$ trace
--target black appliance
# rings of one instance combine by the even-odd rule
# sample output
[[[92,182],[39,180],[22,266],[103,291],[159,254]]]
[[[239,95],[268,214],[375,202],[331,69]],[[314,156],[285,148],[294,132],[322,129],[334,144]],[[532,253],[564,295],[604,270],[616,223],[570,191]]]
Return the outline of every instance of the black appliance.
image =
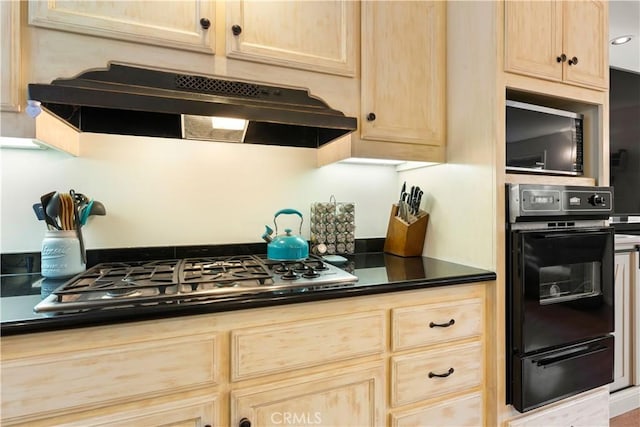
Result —
[[[609,93],[610,107],[609,119],[610,167],[610,185],[614,187],[617,195],[613,217],[620,217],[622,222],[627,222],[629,217],[640,216],[640,119],[640,73],[626,70],[618,70],[611,68],[610,73],[610,89]],[[640,224],[636,218],[635,230],[640,232]]]
[[[279,295],[338,288],[357,282],[357,277],[314,256],[301,261],[272,261],[261,255],[240,255],[221,257],[207,257],[131,262],[115,262],[98,264],[68,280],[35,306],[34,311],[58,314],[79,313],[92,310],[109,310],[134,307],[140,310],[161,305],[186,306],[220,301],[242,295],[263,294]]]
[[[577,176],[583,174],[583,115],[571,112],[538,105],[506,100],[506,170],[512,172],[518,172],[569,175]]]
[[[519,184],[513,184],[506,187],[507,211],[507,270],[506,297],[507,401],[519,411],[524,412],[611,382],[613,377],[614,277],[614,229],[607,224],[613,208],[613,188]]]
[[[250,81],[232,80],[223,77],[166,71],[111,63],[107,70],[88,70],[72,78],[59,78],[48,84],[28,83],[29,106],[26,111],[35,116],[44,108],[81,131],[88,132],[248,143],[316,148],[354,131],[357,127],[357,120],[329,107],[325,102],[311,95],[307,89],[278,86]],[[229,119],[245,119],[244,125],[215,127],[211,117]]]

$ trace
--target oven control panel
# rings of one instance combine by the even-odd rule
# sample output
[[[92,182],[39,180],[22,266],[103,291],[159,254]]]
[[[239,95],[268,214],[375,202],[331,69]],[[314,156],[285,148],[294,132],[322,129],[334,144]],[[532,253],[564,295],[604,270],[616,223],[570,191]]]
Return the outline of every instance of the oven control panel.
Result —
[[[526,184],[509,184],[507,188],[507,199],[509,222],[514,222],[545,218],[561,218],[574,217],[598,219],[604,219],[609,218],[613,211],[613,187],[571,186]]]

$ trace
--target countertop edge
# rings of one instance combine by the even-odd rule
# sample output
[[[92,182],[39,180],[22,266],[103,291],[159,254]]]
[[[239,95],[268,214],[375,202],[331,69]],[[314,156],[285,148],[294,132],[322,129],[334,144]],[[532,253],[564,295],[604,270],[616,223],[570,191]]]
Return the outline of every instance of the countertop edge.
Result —
[[[496,280],[496,275],[493,271],[459,276],[454,276],[423,280],[401,281],[379,284],[373,284],[341,289],[331,289],[319,292],[293,294],[280,296],[263,296],[259,295],[241,296],[222,301],[218,301],[214,304],[208,303],[183,307],[161,307],[153,311],[137,312],[133,309],[122,309],[115,315],[107,310],[101,315],[96,313],[91,320],[83,320],[79,325],[77,317],[69,316],[51,317],[3,322],[0,326],[0,335],[4,336],[90,327],[114,324],[128,323],[158,319],[206,314],[294,304],[396,292]]]

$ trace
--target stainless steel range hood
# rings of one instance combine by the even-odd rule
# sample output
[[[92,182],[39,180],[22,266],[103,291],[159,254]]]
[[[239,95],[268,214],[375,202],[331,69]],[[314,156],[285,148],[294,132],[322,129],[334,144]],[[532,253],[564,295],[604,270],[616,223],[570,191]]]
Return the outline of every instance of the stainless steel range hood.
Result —
[[[356,118],[346,116],[339,111],[334,110],[321,100],[310,95],[306,89],[296,89],[210,76],[163,71],[111,63],[108,69],[87,71],[72,79],[56,79],[50,84],[28,84],[28,99],[41,102],[41,106],[81,131],[86,132],[239,142],[260,144],[316,148],[354,131],[357,126]],[[236,130],[214,130],[211,125],[211,117],[222,117],[248,120],[245,128]]]

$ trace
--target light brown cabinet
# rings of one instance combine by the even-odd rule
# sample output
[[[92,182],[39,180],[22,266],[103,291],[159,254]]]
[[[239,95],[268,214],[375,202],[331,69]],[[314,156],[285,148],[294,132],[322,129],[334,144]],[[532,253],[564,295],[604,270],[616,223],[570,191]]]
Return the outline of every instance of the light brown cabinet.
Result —
[[[10,2],[0,2],[0,62],[2,65],[2,71],[0,74],[0,111],[9,111],[16,112],[20,111],[20,33],[19,29],[20,21],[20,3],[12,1]]]
[[[577,1],[545,0],[543,1],[505,1],[504,6],[505,28],[505,70],[538,78],[598,89],[606,89],[608,85],[608,7],[606,2],[595,0]]]
[[[360,130],[362,139],[443,147],[445,139],[445,94],[446,86],[445,75],[446,63],[445,54],[446,44],[445,35],[446,3],[435,1],[415,2],[362,2],[362,69]]]
[[[350,136],[321,147],[318,152],[318,165],[324,165],[349,158],[368,158],[407,161],[445,162],[446,124],[446,15],[447,3],[439,1],[368,1],[360,3],[360,15],[361,33],[360,40],[361,66],[359,131]]]
[[[276,65],[353,77],[356,73],[357,30],[358,2],[348,1],[263,2],[262,1],[226,1],[226,25],[227,57]]]
[[[303,425],[372,427],[384,425],[384,366],[379,362],[374,362],[365,370],[362,365],[350,370],[338,369],[319,375],[310,375],[290,381],[274,382],[264,386],[257,386],[238,389],[231,392],[230,405],[230,426],[240,426],[242,418],[248,420],[252,426]]]
[[[29,24],[34,26],[122,40],[143,44],[148,44],[213,54],[215,49],[215,2],[207,0],[193,0],[160,3],[129,0],[113,2],[94,0],[54,2],[50,1],[29,0]]]
[[[1,368],[2,379],[2,426],[103,426],[107,425],[184,426],[224,425],[238,426],[244,418],[256,427],[291,423],[325,426],[446,425],[443,420],[475,420],[479,426],[484,418],[483,397],[484,283],[463,285],[223,313],[3,337]],[[436,339],[432,338],[429,322],[454,316],[454,325]],[[415,337],[405,350],[392,352],[389,336],[406,333]],[[457,302],[475,309],[466,321],[454,308]],[[449,376],[428,378],[429,369],[439,374],[445,365],[456,370]],[[422,422],[433,417],[435,425]],[[421,330],[427,338],[417,339]]]
[[[414,426],[427,427],[431,426],[484,425],[484,413],[481,409],[484,403],[482,385],[484,377],[483,349],[484,327],[483,319],[485,307],[483,289],[476,289],[464,299],[440,301],[393,308],[391,312],[392,344],[393,353],[390,358],[390,388],[391,426]]]
[[[165,403],[131,410],[119,411],[106,415],[97,415],[91,416],[67,423],[55,424],[59,427],[84,427],[88,426],[101,427],[161,426],[166,427],[201,427],[214,425],[212,420],[218,420],[220,416],[219,411],[219,401],[217,395],[188,399],[181,399]]]

